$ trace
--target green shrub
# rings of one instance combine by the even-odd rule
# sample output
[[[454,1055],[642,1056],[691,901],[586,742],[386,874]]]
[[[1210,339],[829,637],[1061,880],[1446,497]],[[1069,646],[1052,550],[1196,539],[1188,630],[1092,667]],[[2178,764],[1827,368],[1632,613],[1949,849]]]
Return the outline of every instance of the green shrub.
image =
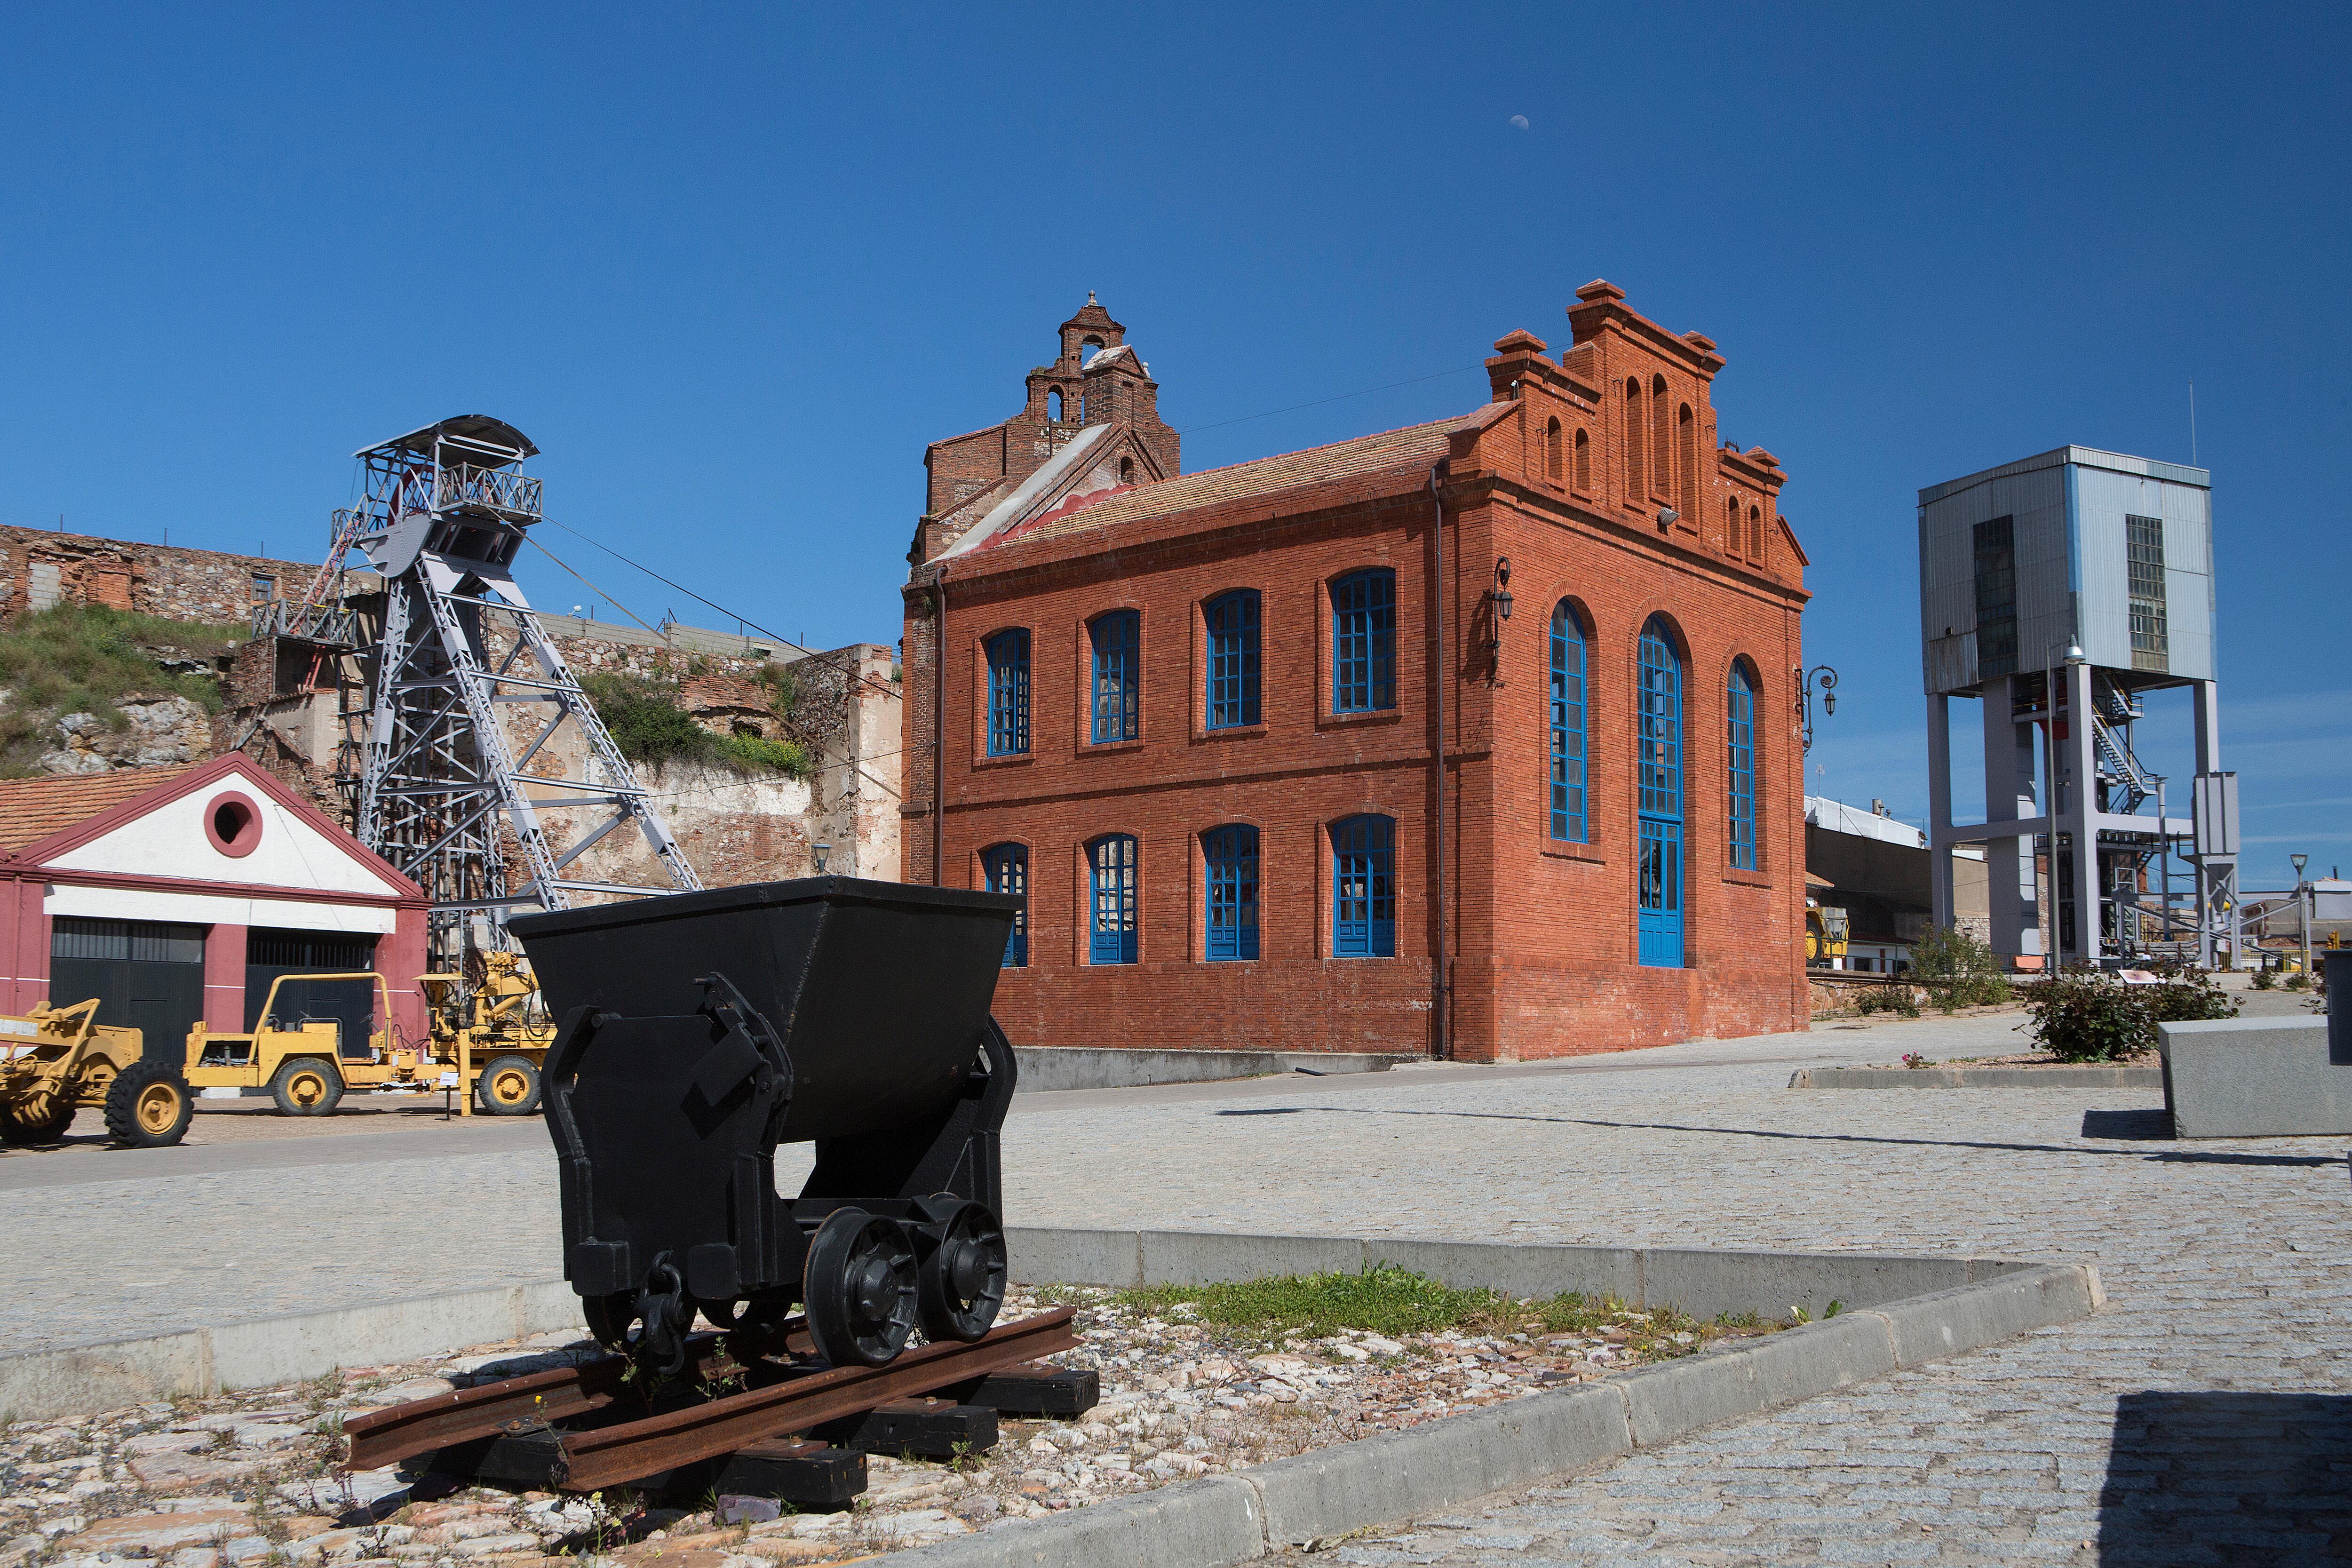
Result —
[[[2266,967],[2256,969],[2253,974],[2252,984],[2254,989],[2267,991],[2276,987],[2276,979],[2273,971]]]
[[[806,748],[797,742],[770,740],[755,735],[718,736],[700,725],[677,703],[676,684],[633,675],[591,674],[580,682],[619,751],[632,762],[658,765],[674,761],[726,765],[742,773],[778,773],[804,780],[815,771]]]
[[[2239,1014],[2239,1004],[2222,991],[2210,974],[2183,967],[2159,985],[2142,987],[2154,1023],[2178,1022],[2234,1018]]]
[[[2309,989],[2311,983],[2309,975],[2302,971],[2298,971],[2288,975],[2284,983],[2286,990],[2300,992]]]
[[[2030,988],[2025,1003],[2030,1017],[2029,1031],[2042,1047],[2065,1062],[2118,1061],[2157,1046],[2156,1019],[2147,993],[2157,988],[2131,985],[2097,972],[2074,971],[2058,974]]]
[[[1908,984],[1890,982],[1864,991],[1857,1000],[1857,1010],[1864,1015],[1889,1012],[1910,1017],[1919,1016],[1920,1010]]]
[[[2000,959],[1986,942],[1953,927],[1933,927],[1912,944],[1910,979],[1927,989],[1934,1003],[1948,1012],[1960,1006],[1999,1005],[2011,1000],[2012,993]]]

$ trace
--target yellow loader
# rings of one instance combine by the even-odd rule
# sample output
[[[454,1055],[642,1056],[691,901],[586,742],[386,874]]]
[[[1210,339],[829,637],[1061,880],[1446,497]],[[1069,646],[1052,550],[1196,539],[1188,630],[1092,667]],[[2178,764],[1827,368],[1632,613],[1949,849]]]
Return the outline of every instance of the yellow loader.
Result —
[[[95,1024],[100,1000],[94,998],[60,1008],[44,1001],[26,1016],[0,1016],[0,1141],[12,1144],[48,1142],[62,1135],[79,1108],[102,1109],[109,1135],[117,1145],[156,1148],[180,1142],[193,1114],[193,1097],[176,1062],[146,1057],[141,1030]]]

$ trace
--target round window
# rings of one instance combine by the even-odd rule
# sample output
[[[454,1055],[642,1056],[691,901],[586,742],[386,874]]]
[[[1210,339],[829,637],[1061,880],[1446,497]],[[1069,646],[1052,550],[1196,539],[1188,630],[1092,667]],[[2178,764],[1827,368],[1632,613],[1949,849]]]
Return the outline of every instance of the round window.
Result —
[[[215,797],[206,809],[205,820],[207,838],[218,852],[233,858],[241,858],[253,852],[261,836],[261,817],[257,805],[247,796],[238,792],[228,792]]]

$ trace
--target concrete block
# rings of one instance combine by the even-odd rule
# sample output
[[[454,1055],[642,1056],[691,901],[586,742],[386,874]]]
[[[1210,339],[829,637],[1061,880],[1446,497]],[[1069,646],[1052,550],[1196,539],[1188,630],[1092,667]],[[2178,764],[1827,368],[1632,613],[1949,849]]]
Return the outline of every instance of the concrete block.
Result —
[[[2038,1328],[2075,1320],[2093,1312],[2101,1296],[2095,1271],[2079,1267],[2039,1266],[1966,1287],[1885,1304],[1866,1313],[1887,1322],[1897,1365],[1910,1366],[1973,1350]]]
[[[1790,1253],[1652,1248],[1640,1253],[1642,1306],[1671,1306],[1701,1319],[1752,1311],[1769,1320],[1785,1320],[1800,1306],[1815,1320],[1825,1320],[1832,1300],[1848,1309],[1963,1285],[1969,1279],[1964,1260],[1895,1255]]]
[[[1612,1386],[1591,1384],[1561,1393],[1517,1399],[1405,1430],[1259,1466],[1241,1473],[1263,1497],[1267,1538],[1276,1546],[1297,1544],[1443,1509],[1633,1451],[1624,1400]]]
[[[2352,1062],[2331,1061],[2326,1018],[2214,1019],[2158,1026],[2165,1094],[2177,1138],[2352,1135]]]
[[[1144,1283],[1138,1234],[1131,1231],[1053,1229],[1006,1227],[1011,1279],[1029,1284],[1060,1283],[1132,1288]]]
[[[2157,1068],[2114,1066],[2063,1066],[2054,1067],[1890,1068],[1802,1068],[1793,1072],[1789,1088],[1804,1089],[2159,1089],[2162,1072]]]
[[[1767,1402],[1751,1358],[1737,1349],[1716,1351],[1649,1368],[1615,1379],[1614,1384],[1627,1401],[1633,1440],[1637,1447],[1651,1447],[1705,1426],[1753,1414],[1762,1409]]]
[[[207,1387],[210,1382],[209,1350],[204,1330],[131,1341],[15,1355],[0,1360],[0,1422],[76,1417],[129,1406]]]
[[[890,1554],[893,1568],[1209,1568],[1258,1559],[1267,1554],[1258,1491],[1239,1477],[1213,1477],[1014,1523],[913,1551]]]
[[[1189,1285],[1240,1281],[1273,1276],[1360,1271],[1365,1263],[1365,1244],[1360,1238],[1147,1231],[1139,1233],[1142,1283]]]
[[[586,1331],[580,1297],[565,1280],[534,1282],[516,1288],[518,1320],[514,1337],[520,1338],[553,1331],[577,1329],[583,1336]]]
[[[1767,1408],[1800,1400],[1861,1381],[1891,1373],[1896,1367],[1889,1329],[1884,1319],[1867,1313],[1842,1314],[1835,1319],[1784,1331],[1750,1343],[1736,1352],[1748,1359],[1752,1377]]]
[[[217,1386],[226,1389],[263,1386],[317,1376],[341,1367],[379,1364],[520,1337],[519,1287],[504,1287],[241,1323],[211,1330],[212,1373]]]
[[[1567,1290],[1633,1301],[1641,1296],[1641,1268],[1633,1248],[1449,1242],[1366,1237],[1363,1244],[1366,1263],[1392,1263],[1458,1288],[1486,1287],[1521,1298],[1548,1298]]]

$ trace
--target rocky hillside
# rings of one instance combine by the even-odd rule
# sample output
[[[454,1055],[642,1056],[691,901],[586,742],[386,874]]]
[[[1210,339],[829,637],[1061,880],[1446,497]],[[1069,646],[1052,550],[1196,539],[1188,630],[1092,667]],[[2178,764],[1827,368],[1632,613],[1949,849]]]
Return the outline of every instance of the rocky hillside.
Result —
[[[222,707],[220,675],[244,628],[179,622],[94,606],[68,605],[16,617],[0,631],[0,777],[97,773],[118,767],[164,765],[205,760],[211,752],[210,716]]]

